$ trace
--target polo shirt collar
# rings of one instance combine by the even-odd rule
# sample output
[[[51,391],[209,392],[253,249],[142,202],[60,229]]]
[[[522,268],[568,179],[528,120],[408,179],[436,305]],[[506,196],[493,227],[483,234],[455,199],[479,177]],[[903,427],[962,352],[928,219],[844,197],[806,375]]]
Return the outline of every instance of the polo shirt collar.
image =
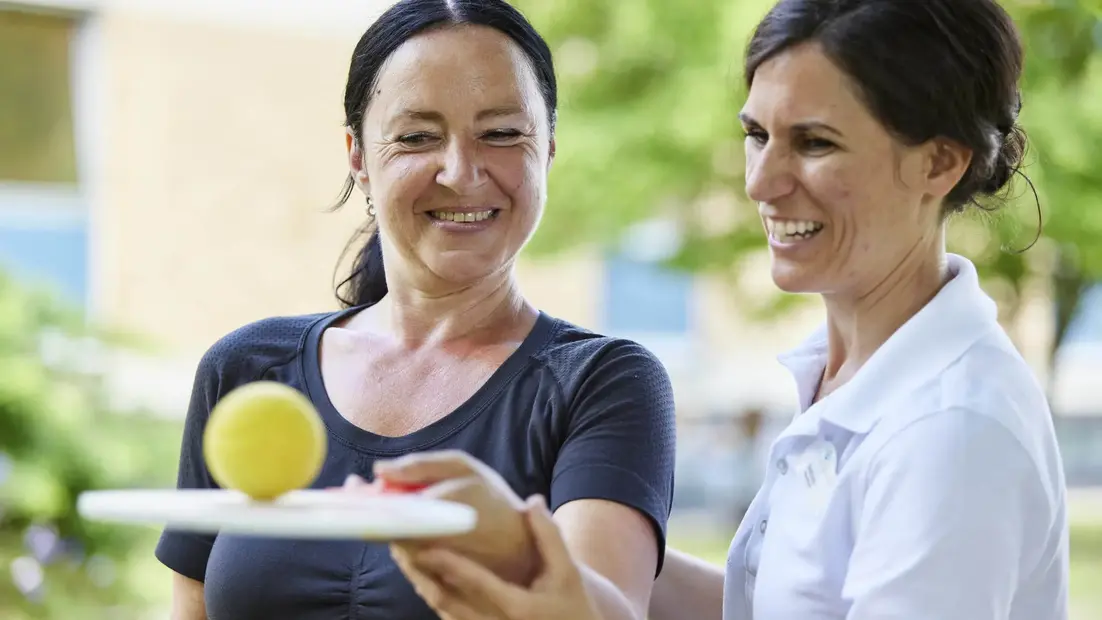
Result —
[[[816,412],[815,416],[799,415],[786,434],[815,434],[818,418],[857,434],[867,433],[891,407],[905,406],[907,396],[933,380],[964,354],[966,350],[993,329],[999,329],[996,303],[981,289],[975,265],[960,255],[949,254],[947,260],[951,278],[931,301],[896,331],[869,359],[850,381],[812,406],[811,402],[818,388],[827,357],[827,329],[825,324],[801,344],[777,358],[794,377],[798,392],[801,411]]]

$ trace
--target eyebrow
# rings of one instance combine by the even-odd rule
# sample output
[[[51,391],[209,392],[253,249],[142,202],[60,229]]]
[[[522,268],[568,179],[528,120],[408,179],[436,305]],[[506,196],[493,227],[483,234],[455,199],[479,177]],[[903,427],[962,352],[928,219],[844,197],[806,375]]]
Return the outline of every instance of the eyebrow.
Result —
[[[817,130],[829,132],[841,137],[843,134],[838,130],[829,124],[819,121],[806,121],[792,125],[792,128],[797,131],[802,131]],[[746,113],[743,112],[739,114],[740,120],[746,125],[757,127],[762,127],[759,123]]]
[[[506,105],[496,107],[481,111],[476,118],[479,120],[504,116],[517,115],[523,114],[525,110],[520,105]]]
[[[524,113],[524,109],[518,105],[505,105],[482,110],[477,114],[476,119],[480,121],[488,118],[492,118],[522,114]],[[396,116],[399,118],[404,118],[436,122],[443,122],[444,116],[439,112],[431,110],[415,109],[405,109]]]

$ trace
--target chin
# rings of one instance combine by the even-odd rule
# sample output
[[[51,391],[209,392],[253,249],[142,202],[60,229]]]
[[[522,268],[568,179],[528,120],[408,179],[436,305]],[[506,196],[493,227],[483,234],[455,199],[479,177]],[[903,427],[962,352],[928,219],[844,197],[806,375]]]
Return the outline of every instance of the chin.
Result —
[[[434,264],[430,264],[431,271],[440,279],[453,284],[463,286],[475,283],[488,277],[500,269],[499,261],[484,260],[480,257],[472,256],[452,256],[439,261],[433,261]]]
[[[451,284],[462,287],[474,284],[487,278],[495,271],[487,267],[483,268],[475,268],[446,268],[434,270],[435,274],[443,280]]]
[[[811,294],[819,292],[814,275],[811,271],[798,265],[774,260],[772,267],[772,278],[776,286],[783,292],[795,294]]]

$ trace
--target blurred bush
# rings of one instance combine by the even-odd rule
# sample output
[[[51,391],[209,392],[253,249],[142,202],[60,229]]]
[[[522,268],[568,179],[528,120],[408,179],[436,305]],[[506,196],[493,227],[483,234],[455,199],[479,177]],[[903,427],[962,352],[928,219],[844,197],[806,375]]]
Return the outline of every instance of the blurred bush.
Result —
[[[144,609],[164,599],[149,581],[150,547],[157,532],[151,529],[122,527],[82,522],[75,509],[78,494],[89,489],[172,486],[179,425],[132,412],[110,412],[104,386],[104,355],[118,339],[86,327],[81,316],[60,305],[48,295],[26,290],[0,273],[0,619],[56,619],[137,618],[146,616]]]

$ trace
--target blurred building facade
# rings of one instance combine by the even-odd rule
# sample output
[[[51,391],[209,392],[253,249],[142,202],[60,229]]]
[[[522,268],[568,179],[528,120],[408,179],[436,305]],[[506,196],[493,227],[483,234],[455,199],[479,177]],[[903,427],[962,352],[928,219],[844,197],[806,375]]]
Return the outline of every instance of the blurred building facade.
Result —
[[[19,32],[25,72],[6,78],[18,89],[35,89],[4,116],[26,119],[44,100],[51,105],[7,158],[30,163],[0,171],[0,260],[13,272],[52,287],[99,319],[152,338],[179,367],[190,367],[202,350],[229,329],[267,315],[313,312],[336,307],[332,288],[334,269],[346,241],[365,216],[357,196],[337,213],[326,213],[345,175],[341,98],[350,52],[361,32],[389,2],[236,1],[183,3],[158,0],[34,0],[0,6],[0,24],[6,38]],[[584,249],[548,260],[526,260],[519,268],[526,293],[543,309],[565,319],[646,341],[676,370],[685,369],[682,394],[697,397],[696,410],[709,398],[709,387],[686,384],[704,362],[716,368],[746,360],[740,375],[759,371],[761,354],[784,347],[770,328],[731,320],[738,312],[724,285],[655,268],[651,257]],[[786,394],[786,377],[774,372],[767,387],[760,376],[746,381],[769,393]],[[803,321],[804,328],[781,330],[793,344],[814,322]]]
[[[341,100],[350,52],[363,30],[390,2],[383,0],[22,0],[0,4],[0,49],[16,60],[0,64],[0,189],[0,265],[29,280],[46,283],[98,319],[152,338],[162,353],[152,358],[113,357],[119,389],[135,404],[179,416],[185,405],[196,359],[215,339],[237,326],[265,316],[314,312],[337,307],[332,288],[335,265],[345,243],[364,217],[358,199],[334,214],[325,211],[340,189],[345,169]],[[814,304],[767,323],[752,320],[721,277],[669,273],[654,264],[661,256],[639,254],[633,249],[663,247],[661,222],[641,225],[627,237],[621,251],[582,249],[544,260],[525,259],[519,270],[526,294],[547,312],[590,328],[638,339],[658,353],[673,374],[680,414],[705,426],[757,409],[783,424],[795,404],[791,382],[774,357],[803,339],[823,318]],[[1017,336],[1044,377],[1052,320],[1043,294],[1019,322]],[[760,275],[745,295],[771,288],[765,263],[752,261],[747,270]],[[708,431],[696,435],[702,445],[716,438],[718,452],[741,441]],[[1082,413],[1102,414],[1102,400],[1096,398],[1083,408]]]

